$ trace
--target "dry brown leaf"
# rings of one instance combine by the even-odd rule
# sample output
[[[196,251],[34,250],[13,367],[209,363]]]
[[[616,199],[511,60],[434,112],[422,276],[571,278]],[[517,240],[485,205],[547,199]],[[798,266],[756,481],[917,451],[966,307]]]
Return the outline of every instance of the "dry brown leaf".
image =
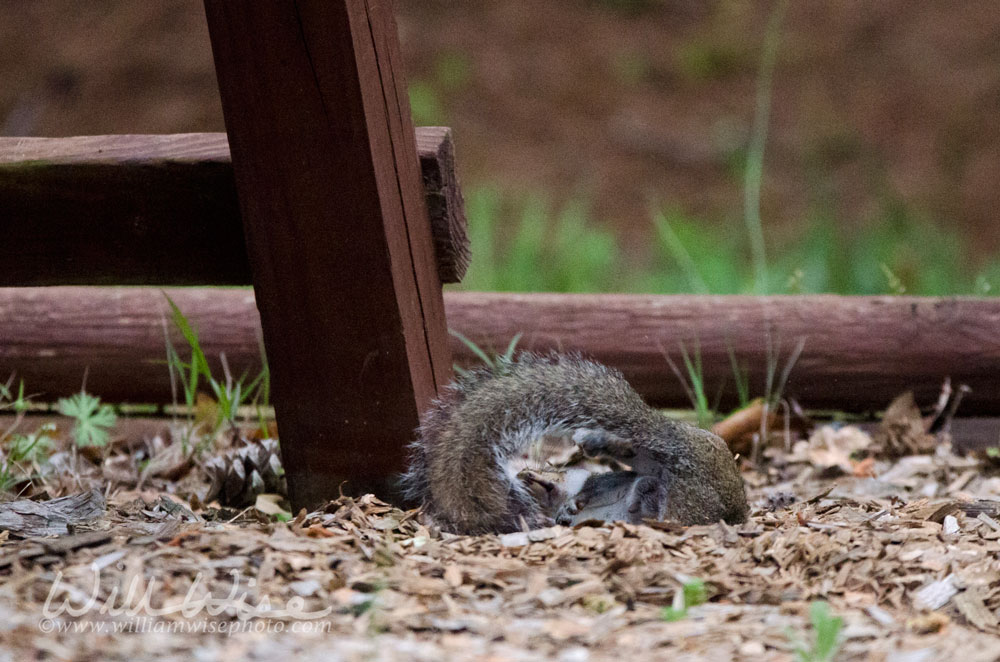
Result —
[[[895,398],[886,410],[874,439],[880,450],[881,454],[887,457],[897,457],[908,454],[917,454],[933,452],[937,444],[935,436],[927,432],[926,424],[915,401],[913,391],[906,391]]]

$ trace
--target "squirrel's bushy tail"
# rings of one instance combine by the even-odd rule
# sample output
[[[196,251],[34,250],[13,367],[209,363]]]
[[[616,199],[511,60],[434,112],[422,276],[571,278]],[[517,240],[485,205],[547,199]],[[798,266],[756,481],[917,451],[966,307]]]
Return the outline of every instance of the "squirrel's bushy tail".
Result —
[[[635,431],[649,424],[648,408],[617,371],[575,355],[521,353],[512,361],[499,361],[495,367],[469,371],[445,389],[424,417],[410,452],[410,466],[402,484],[409,498],[422,501],[429,518],[444,529],[465,533],[519,530],[524,523],[535,527],[547,523],[541,509],[515,475],[510,463],[544,435],[587,427]]]

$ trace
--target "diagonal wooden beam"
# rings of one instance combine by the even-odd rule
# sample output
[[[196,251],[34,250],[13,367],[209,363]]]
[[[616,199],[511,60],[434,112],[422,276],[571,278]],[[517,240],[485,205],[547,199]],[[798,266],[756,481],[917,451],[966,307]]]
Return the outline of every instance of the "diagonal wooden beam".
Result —
[[[204,0],[265,345],[272,372],[273,394],[292,503],[298,507],[336,496],[341,488],[353,493],[368,491],[392,497],[392,478],[405,464],[405,448],[423,410],[451,374],[441,291],[424,200],[414,135],[399,64],[397,36],[389,4],[352,0]]]

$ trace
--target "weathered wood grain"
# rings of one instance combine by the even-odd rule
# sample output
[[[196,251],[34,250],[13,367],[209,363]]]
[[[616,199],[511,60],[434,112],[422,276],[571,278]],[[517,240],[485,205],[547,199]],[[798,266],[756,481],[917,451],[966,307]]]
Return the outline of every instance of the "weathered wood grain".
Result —
[[[4,239],[0,244],[0,286],[79,285],[245,285],[251,282],[227,136],[221,133],[161,135],[115,135],[56,138],[0,138],[0,226]],[[459,282],[468,266],[469,250],[462,196],[457,179],[450,130],[445,127],[416,128],[416,143],[437,256],[438,273],[442,282]]]
[[[460,283],[468,268],[471,257],[471,245],[464,208],[464,203],[455,165],[454,145],[449,127],[423,127],[416,130],[416,145],[420,159],[425,198],[432,229],[434,252],[437,263],[439,279],[443,283]]]
[[[790,377],[786,391],[807,407],[863,411],[884,408],[902,389],[915,389],[919,402],[932,403],[945,376],[974,388],[961,405],[960,415],[1000,415],[1000,300],[822,296],[726,297],[454,293],[444,294],[448,324],[486,348],[503,349],[514,334],[522,331],[521,348],[576,350],[622,369],[643,396],[656,405],[677,407],[688,404],[681,385],[661,355],[661,347],[679,361],[678,342],[700,347],[709,397],[714,397],[724,380],[724,407],[733,402],[734,391],[728,348],[750,369],[752,394],[762,394],[769,336],[787,354],[801,336],[806,338],[804,350]],[[0,288],[0,377],[16,370],[31,391],[63,396],[78,390],[86,368],[88,389],[113,401],[170,401],[168,374],[162,362],[165,301],[158,290],[134,288]],[[199,328],[207,352],[214,357],[223,351],[236,372],[259,367],[258,324],[252,292],[241,290],[177,289],[168,292]],[[458,362],[468,366],[475,358],[455,339],[450,346]]]
[[[344,491],[392,496],[393,477],[405,466],[405,449],[419,416],[451,373],[441,289],[424,199],[415,140],[403,84],[391,5],[360,0],[298,0],[294,2],[259,2],[255,0],[204,0],[249,256],[272,377],[272,389],[291,501],[295,507],[313,506]]]
[[[74,527],[91,522],[104,515],[106,504],[104,495],[100,490],[92,489],[88,492],[42,501],[23,499],[0,503],[0,531],[8,531],[13,535],[25,538],[53,536],[68,536]],[[71,537],[45,543],[49,551],[63,551],[90,544],[86,539],[75,541]]]

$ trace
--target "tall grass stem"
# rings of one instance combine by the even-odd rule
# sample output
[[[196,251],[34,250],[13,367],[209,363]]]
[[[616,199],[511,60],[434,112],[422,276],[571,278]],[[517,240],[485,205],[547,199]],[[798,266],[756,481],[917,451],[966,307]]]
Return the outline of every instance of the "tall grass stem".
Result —
[[[760,198],[762,182],[764,152],[767,139],[772,95],[773,73],[783,20],[788,6],[788,0],[777,0],[771,12],[764,38],[764,48],[758,80],[754,119],[745,172],[744,189],[744,218],[750,241],[755,280],[754,281],[755,293],[761,295],[766,294],[768,289],[768,275],[765,245],[760,210]]]

